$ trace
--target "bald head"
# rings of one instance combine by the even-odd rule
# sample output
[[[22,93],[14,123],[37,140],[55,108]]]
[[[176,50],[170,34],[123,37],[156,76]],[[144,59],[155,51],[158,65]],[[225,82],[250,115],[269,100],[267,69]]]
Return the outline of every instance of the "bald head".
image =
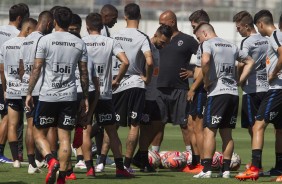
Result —
[[[177,30],[177,19],[175,13],[170,10],[168,10],[164,12],[160,15],[159,20],[159,24],[164,25],[165,25],[169,26],[173,28],[173,30]]]
[[[114,6],[110,4],[107,4],[103,6],[100,12],[100,13],[102,17],[103,26],[104,25],[105,25],[110,28],[112,28],[117,21],[118,15],[118,11]]]
[[[100,12],[101,15],[105,14],[114,13],[118,13],[118,11],[114,6],[110,4],[107,4],[103,6]]]

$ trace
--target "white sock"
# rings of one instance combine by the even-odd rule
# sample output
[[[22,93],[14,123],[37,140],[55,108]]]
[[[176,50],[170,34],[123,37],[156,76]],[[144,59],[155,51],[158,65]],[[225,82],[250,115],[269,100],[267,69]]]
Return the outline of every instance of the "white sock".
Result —
[[[193,153],[192,152],[191,145],[187,145],[186,147],[186,151]]]
[[[151,149],[152,151],[159,152],[160,148],[160,146],[152,146]]]

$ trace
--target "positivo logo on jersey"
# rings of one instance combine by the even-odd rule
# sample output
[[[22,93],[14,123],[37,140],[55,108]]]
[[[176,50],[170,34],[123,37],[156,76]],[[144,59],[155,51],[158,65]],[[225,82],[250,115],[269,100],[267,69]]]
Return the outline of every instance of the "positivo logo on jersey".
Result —
[[[17,65],[8,65],[8,75],[19,75],[19,66]]]
[[[70,116],[65,115],[65,116],[63,124],[64,125],[74,126],[75,124],[75,118],[73,118]]]
[[[110,121],[112,120],[112,114],[101,114],[97,115],[99,116],[99,122]]]
[[[54,123],[54,118],[53,117],[39,116],[40,121],[40,125],[45,125]]]
[[[54,63],[53,66],[53,74],[58,74],[69,75],[71,73],[72,69],[71,65],[70,64],[62,63]]]

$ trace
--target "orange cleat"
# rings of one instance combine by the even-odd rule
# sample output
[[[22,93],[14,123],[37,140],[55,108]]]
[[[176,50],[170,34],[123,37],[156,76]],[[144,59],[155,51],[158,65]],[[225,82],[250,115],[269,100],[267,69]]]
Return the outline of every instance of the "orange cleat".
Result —
[[[77,179],[75,173],[72,173],[68,176],[66,175],[65,179],[68,180],[76,180]]]
[[[180,170],[182,172],[194,174],[198,174],[202,171],[204,167],[200,164],[198,164],[194,166],[195,165],[188,165],[188,163],[185,167]]]
[[[116,177],[123,178],[132,178],[135,176],[133,174],[129,173],[126,169],[122,170],[120,169],[116,169]]]
[[[57,172],[60,167],[59,161],[54,158],[52,158],[48,163],[48,173],[47,173],[45,181],[46,181],[46,184],[54,184],[56,180],[56,174]]]
[[[252,166],[244,172],[242,173],[237,174],[235,177],[237,179],[241,181],[244,181],[248,179],[255,180],[257,180],[259,177],[259,173],[260,169],[254,166]]]
[[[95,177],[95,170],[92,166],[87,172],[86,175],[89,176]]]

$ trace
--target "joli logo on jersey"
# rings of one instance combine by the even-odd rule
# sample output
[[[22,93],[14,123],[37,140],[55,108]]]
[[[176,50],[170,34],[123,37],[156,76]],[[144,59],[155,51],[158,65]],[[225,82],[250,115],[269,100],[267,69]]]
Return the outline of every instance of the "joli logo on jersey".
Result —
[[[18,75],[19,73],[19,67],[15,65],[8,65],[8,71],[9,73],[7,74],[12,75]]]
[[[71,72],[71,66],[65,65],[67,64],[55,64],[53,67],[53,69],[54,73],[61,74],[70,74]]]

